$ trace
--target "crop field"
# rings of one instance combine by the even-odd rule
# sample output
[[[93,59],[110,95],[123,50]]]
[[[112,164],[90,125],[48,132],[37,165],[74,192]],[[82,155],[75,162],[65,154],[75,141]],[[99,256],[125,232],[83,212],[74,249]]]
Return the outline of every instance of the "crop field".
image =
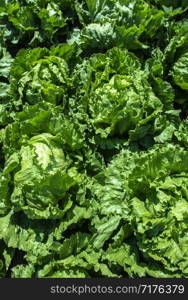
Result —
[[[0,0],[0,278],[86,278],[119,277],[188,278],[188,52],[188,0]]]

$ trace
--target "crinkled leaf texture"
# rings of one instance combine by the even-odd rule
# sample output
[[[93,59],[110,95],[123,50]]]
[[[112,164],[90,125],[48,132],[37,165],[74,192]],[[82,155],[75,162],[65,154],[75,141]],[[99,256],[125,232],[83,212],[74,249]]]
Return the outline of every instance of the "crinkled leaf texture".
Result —
[[[35,0],[0,0],[0,230],[0,277],[33,278],[153,277],[188,278],[188,101],[188,4],[187,0]]]

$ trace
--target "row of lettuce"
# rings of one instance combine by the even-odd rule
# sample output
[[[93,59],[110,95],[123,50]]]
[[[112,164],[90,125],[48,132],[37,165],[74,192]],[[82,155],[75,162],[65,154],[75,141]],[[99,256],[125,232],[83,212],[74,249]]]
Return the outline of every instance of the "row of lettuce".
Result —
[[[151,277],[188,277],[188,124],[187,120],[188,80],[188,38],[187,1],[153,0],[116,0],[59,1],[39,0],[7,1],[0,1],[0,23],[2,30],[0,36],[0,212],[0,277]]]

